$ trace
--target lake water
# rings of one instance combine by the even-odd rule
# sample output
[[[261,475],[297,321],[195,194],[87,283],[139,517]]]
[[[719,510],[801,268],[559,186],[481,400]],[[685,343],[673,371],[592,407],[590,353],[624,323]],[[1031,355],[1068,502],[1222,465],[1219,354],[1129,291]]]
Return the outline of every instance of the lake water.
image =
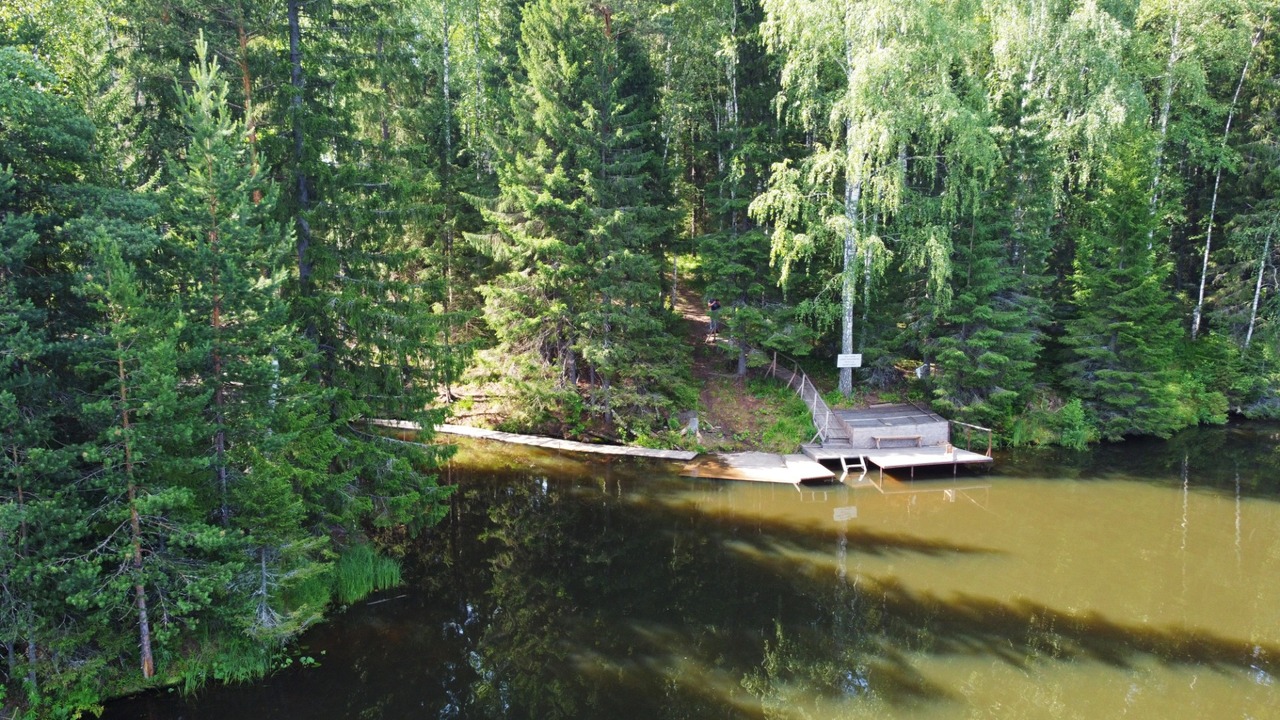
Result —
[[[405,559],[405,586],[362,602],[305,635],[298,652],[319,665],[294,665],[252,686],[210,688],[189,699],[165,692],[110,704],[106,719],[343,718],[911,718],[915,720],[966,718],[1280,718],[1280,425],[1250,424],[1190,431],[1166,442],[1137,441],[1081,453],[1025,452],[998,455],[992,472],[903,482],[870,474],[854,485],[795,487],[679,478],[671,465],[561,456],[489,443],[467,442],[441,479],[459,485],[449,517],[414,544]]]

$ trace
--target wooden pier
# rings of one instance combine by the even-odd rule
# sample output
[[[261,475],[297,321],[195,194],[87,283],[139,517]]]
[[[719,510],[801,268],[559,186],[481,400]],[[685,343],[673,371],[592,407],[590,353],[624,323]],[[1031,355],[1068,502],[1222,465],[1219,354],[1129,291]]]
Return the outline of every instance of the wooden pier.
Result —
[[[915,448],[891,451],[876,451],[865,456],[867,460],[879,468],[882,475],[885,470],[908,468],[912,478],[917,467],[944,467],[950,465],[955,475],[959,466],[990,464],[994,461],[990,456],[954,448],[948,452],[945,447],[932,447],[928,448]]]
[[[779,454],[760,452],[742,452],[738,453],[720,453],[701,456],[684,466],[681,475],[687,477],[749,481],[799,485],[804,482],[819,481],[829,481],[835,478],[835,473],[814,460],[802,454]]]
[[[868,462],[880,468],[881,475],[887,470],[908,469],[913,478],[915,467],[952,466],[954,475],[959,466],[992,464],[992,433],[990,429],[946,419],[927,409],[913,403],[884,404],[855,409],[831,408],[795,360],[791,360],[792,369],[779,364],[776,352],[767,372],[797,392],[810,410],[816,432],[810,442],[802,445],[802,452],[816,462],[839,462],[844,479],[852,469],[865,473]],[[965,442],[964,449],[953,447],[952,424],[962,428]],[[985,453],[972,452],[975,432],[980,444],[985,437]]]
[[[696,452],[586,443],[449,424],[435,425],[435,432],[568,452],[686,462],[680,474],[687,477],[724,479],[797,485],[808,482],[842,481],[854,472],[864,476],[872,464],[878,468],[882,479],[885,471],[907,469],[913,479],[916,467],[951,467],[954,475],[960,466],[991,464],[989,429],[965,425],[968,440],[975,429],[988,434],[986,455],[950,445],[950,423],[935,414],[910,405],[887,405],[861,410],[829,409],[805,377],[802,383],[824,424],[811,443],[801,445],[802,454],[781,454],[758,452],[726,453],[700,455]],[[400,430],[421,431],[421,425],[399,420],[374,420],[371,424]],[[821,463],[840,464],[836,471]]]
[[[525,435],[459,425],[442,424],[433,426],[436,433],[457,435],[501,442],[570,452],[681,461],[688,461],[697,457],[698,453],[689,451],[655,449],[629,446],[585,443],[541,436]],[[421,432],[421,426],[415,423],[396,420],[372,420],[372,424],[383,427]]]

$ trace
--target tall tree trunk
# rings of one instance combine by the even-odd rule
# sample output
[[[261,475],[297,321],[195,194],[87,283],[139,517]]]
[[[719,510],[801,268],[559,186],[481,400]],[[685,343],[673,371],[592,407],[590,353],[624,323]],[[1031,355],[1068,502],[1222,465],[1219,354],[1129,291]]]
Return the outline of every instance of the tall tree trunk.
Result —
[[[38,648],[36,639],[29,635],[27,639],[26,649],[28,665],[28,682],[33,690],[38,690],[37,675]]]
[[[1193,311],[1191,334],[1193,340],[1197,339],[1201,323],[1213,231],[1222,173],[1222,161],[1220,157],[1216,171],[1210,209],[1206,225],[1206,234],[1197,302]],[[1252,56],[1262,37],[1262,28],[1258,27],[1253,36],[1249,53],[1246,57],[1229,109],[1224,128],[1222,147],[1223,153],[1227,150],[1230,130],[1240,94],[1247,75]]]
[[[1270,254],[1270,246],[1273,232],[1269,230],[1264,241],[1264,245],[1260,260],[1248,327],[1243,347],[1247,349],[1250,345],[1255,326],[1267,260]]]
[[[311,206],[309,180],[305,168],[305,134],[303,118],[304,106],[305,78],[302,65],[300,10],[304,0],[287,0],[287,8],[289,32],[289,53],[293,94],[290,104],[295,168],[295,185],[298,235],[296,245],[300,290],[304,296],[311,294],[311,284],[313,269],[309,248],[312,241],[312,233],[307,216]],[[306,329],[307,334],[312,340],[316,340],[317,330],[313,320],[309,320]]]
[[[238,58],[238,62],[241,74],[242,87],[244,106],[244,120],[247,140],[249,145],[249,156],[251,172],[256,175],[258,170],[256,122],[254,115],[252,96],[252,78],[249,66],[248,43],[248,36],[245,19],[241,16],[237,21],[237,32],[240,52]],[[259,203],[262,199],[262,189],[254,188],[253,193],[253,203]]]
[[[258,550],[259,558],[259,587],[255,594],[258,598],[256,611],[258,624],[262,627],[276,627],[278,618],[270,604],[270,586],[267,559],[267,550],[265,547]]]
[[[867,344],[870,321],[871,293],[871,285],[873,269],[873,258],[871,248],[866,248],[862,254],[863,258],[863,310],[859,341],[859,346],[865,348]],[[866,237],[878,228],[878,212],[873,214],[871,225],[867,227],[864,208],[863,215],[863,228],[862,235]]]
[[[16,487],[17,509],[20,518],[18,550],[19,557],[26,558],[28,550],[27,546],[28,528],[26,520],[24,488],[20,480]],[[28,669],[27,673],[30,686],[34,689],[38,687],[37,682],[36,664],[37,656],[35,639],[29,635],[26,646],[28,663]],[[24,609],[18,613],[27,616],[30,620],[35,621],[29,603],[24,603]],[[34,632],[33,623],[28,623],[28,632]],[[14,451],[15,456],[19,453],[15,446]]]
[[[142,577],[143,564],[140,517],[137,505],[137,491],[135,482],[131,440],[129,435],[130,427],[126,373],[123,359],[124,351],[123,343],[117,341],[116,347],[121,419],[121,428],[123,432],[124,467],[127,484],[127,495],[129,508],[132,550],[132,564],[134,579],[135,604],[138,612],[140,659],[143,676],[148,679],[154,676],[154,660],[151,641],[151,634],[145,589]]]
[[[442,60],[442,93],[444,102],[442,128],[444,154],[441,166],[441,190],[447,196],[451,194],[451,164],[453,159],[451,118],[453,113],[451,90],[452,59],[451,54],[451,29],[450,4],[446,0],[443,7]],[[446,203],[443,232],[444,249],[445,301],[444,333],[445,353],[452,354],[452,313],[454,306],[453,256],[454,252],[454,222],[450,206]],[[444,374],[446,400],[453,401],[451,369]],[[452,368],[452,363],[446,363],[446,367]]]
[[[851,176],[855,173],[853,165],[853,150],[851,146],[847,153],[847,158],[844,200],[844,209],[847,228],[844,239],[842,273],[842,319],[841,354],[853,354],[853,313],[856,285],[854,281],[856,264],[858,259],[857,211],[861,198],[861,180]],[[852,368],[842,366],[839,370],[838,390],[846,399],[853,394]],[[846,121],[846,133],[852,132],[852,121]]]
[[[480,140],[482,127],[487,114],[485,110],[487,101],[483,88],[483,78],[485,67],[484,56],[481,50],[481,10],[479,0],[473,0],[472,50],[474,79],[473,120],[471,131],[471,151],[477,154],[474,161],[477,182],[481,179],[481,166],[487,164],[488,152]],[[481,162],[481,157],[487,158],[485,162]]]
[[[1153,176],[1151,186],[1149,214],[1152,222],[1148,234],[1148,250],[1153,246],[1161,183],[1165,145],[1168,133],[1168,125],[1174,88],[1174,68],[1180,56],[1178,50],[1180,38],[1180,21],[1175,4],[1177,0],[1170,0],[1172,18],[1170,45],[1163,85],[1163,95],[1158,122],[1158,138],[1155,152]]]
[[[214,188],[207,199],[210,216],[210,227],[207,234],[212,265],[211,280],[213,295],[213,304],[210,321],[213,335],[212,342],[212,374],[215,385],[214,400],[214,435],[213,439],[214,467],[220,499],[219,519],[223,527],[229,527],[230,514],[228,470],[226,460],[226,429],[225,425],[226,383],[223,377],[223,358],[220,344],[223,326],[220,275],[219,219],[218,215],[219,199]],[[210,179],[215,178],[211,156],[207,169]]]
[[[844,214],[847,226],[843,243],[842,282],[842,317],[841,354],[852,354],[854,349],[853,340],[853,312],[855,297],[855,268],[858,258],[857,215],[861,201],[862,185],[861,168],[857,166],[863,158],[857,157],[852,135],[854,123],[847,117],[845,123],[846,157],[845,162]],[[852,3],[846,1],[843,19],[845,38],[844,42],[846,83],[850,91],[854,89],[856,71],[852,38],[852,29],[856,20]],[[838,390],[846,399],[853,394],[852,368],[842,366],[839,370]]]
[[[730,0],[730,42],[731,52],[726,54],[726,65],[725,69],[728,92],[726,99],[726,120],[729,138],[729,163],[735,162],[738,147],[740,128],[739,91],[737,79],[738,63],[737,46],[738,9],[737,0]],[[729,219],[731,242],[736,248],[740,229],[737,201],[738,177],[733,176],[729,185],[730,213]],[[739,351],[736,376],[739,381],[745,378],[747,367],[747,353],[748,343],[742,323],[736,323],[734,330]],[[745,307],[748,300],[744,293],[740,300],[739,308]]]

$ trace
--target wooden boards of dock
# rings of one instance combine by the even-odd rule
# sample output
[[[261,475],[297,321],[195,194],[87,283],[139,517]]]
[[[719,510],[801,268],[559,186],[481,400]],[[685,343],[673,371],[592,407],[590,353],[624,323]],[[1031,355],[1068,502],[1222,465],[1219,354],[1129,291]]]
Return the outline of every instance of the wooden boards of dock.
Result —
[[[804,446],[804,454],[785,454],[754,452],[702,454],[690,451],[654,449],[619,445],[593,444],[539,436],[524,435],[474,427],[442,424],[435,426],[435,432],[568,452],[685,462],[680,475],[687,477],[790,484],[834,481],[838,475],[818,460],[854,461],[846,466],[865,472],[865,463],[870,462],[882,470],[909,469],[913,477],[916,467],[952,466],[953,470],[960,465],[987,464],[992,462],[992,457],[955,448],[949,451],[942,447],[911,447],[907,448],[857,449],[847,446]],[[422,427],[414,423],[394,420],[375,420],[374,425],[417,432]],[[847,469],[840,477],[850,475]]]
[[[801,454],[780,454],[760,452],[743,452],[739,453],[720,453],[701,456],[684,466],[681,475],[687,477],[793,484],[811,481],[829,481],[835,477],[834,473],[819,463]]]
[[[465,436],[480,439],[578,453],[632,457],[685,462],[681,475],[693,477],[793,484],[809,481],[823,481],[833,479],[834,473],[820,464],[801,454],[782,455],[773,453],[755,452],[720,454],[701,454],[689,451],[652,449],[628,446],[584,443],[553,438],[518,434],[467,426],[442,424],[434,426],[435,433]],[[377,426],[413,431],[421,430],[421,426],[415,423],[395,420],[374,420]]]
[[[526,435],[460,425],[441,424],[433,426],[436,433],[464,436],[507,443],[571,452],[679,461],[690,461],[699,454],[691,451],[669,450],[617,445],[585,443],[541,436]],[[391,420],[376,420],[372,422],[379,426],[420,432],[422,426],[411,422]]]

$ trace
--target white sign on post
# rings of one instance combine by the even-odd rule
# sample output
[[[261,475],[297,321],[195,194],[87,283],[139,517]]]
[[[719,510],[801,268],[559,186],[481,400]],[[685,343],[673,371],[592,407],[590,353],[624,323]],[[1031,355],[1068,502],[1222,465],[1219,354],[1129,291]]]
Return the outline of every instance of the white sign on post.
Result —
[[[862,364],[862,354],[838,354],[837,359],[837,368],[860,368]]]

